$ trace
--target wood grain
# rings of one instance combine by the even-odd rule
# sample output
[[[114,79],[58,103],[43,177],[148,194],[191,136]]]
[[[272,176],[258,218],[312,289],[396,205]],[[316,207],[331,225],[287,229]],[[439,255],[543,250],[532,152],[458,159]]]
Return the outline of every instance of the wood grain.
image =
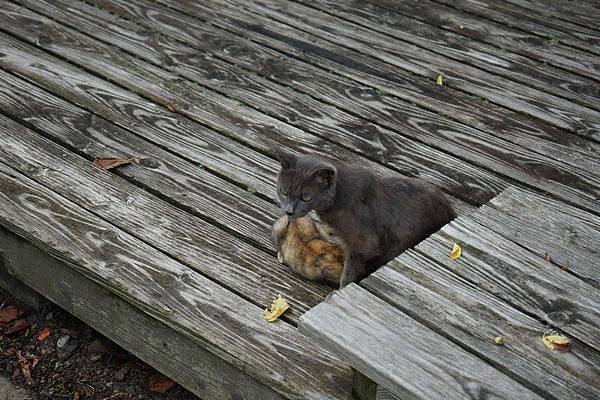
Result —
[[[78,153],[87,156],[90,160],[105,157],[118,157],[130,159],[141,157],[141,161],[132,163],[128,167],[115,170],[117,174],[144,186],[148,190],[230,232],[266,249],[274,250],[270,233],[272,223],[282,214],[278,207],[210,173],[200,166],[191,163],[150,143],[94,114],[90,113],[4,71],[0,71],[0,110],[15,119],[26,123],[42,131],[49,137]]]
[[[403,400],[405,399],[401,399],[382,387],[378,387],[377,389],[376,396],[376,400]]]
[[[53,57],[1,33],[1,66],[28,79],[123,128],[202,165],[206,168],[245,186],[254,188],[271,198],[275,198],[275,180],[279,165],[276,161],[220,134],[167,109],[166,105],[175,101],[176,96],[185,96],[189,88],[172,89],[174,94],[159,84],[165,82],[157,76],[145,73],[133,63],[120,60],[121,64],[99,63],[99,54],[95,53],[96,65],[112,78],[124,74],[145,88],[147,93],[150,89],[160,90],[162,106]],[[73,53],[77,48],[85,49],[85,43],[78,42],[59,30],[54,30],[49,26],[44,29],[44,22],[24,17],[33,14],[20,7],[21,18],[18,13],[10,13],[6,7],[15,7],[6,2],[2,2],[3,22],[18,21],[31,24],[31,30],[37,32],[36,41],[38,45],[60,41],[69,42]]]
[[[598,246],[600,239],[600,218],[584,211],[533,193],[509,188],[475,213],[470,215],[472,219],[498,233],[543,258],[550,258],[553,264],[575,274],[600,290],[600,250]]]
[[[225,4],[245,5],[259,14],[313,34],[330,42],[335,43],[351,51],[356,51],[368,57],[372,57],[432,81],[440,73],[447,77],[447,85],[485,99],[513,110],[528,114],[573,132],[584,131],[590,132],[590,136],[600,141],[600,112],[577,105],[536,89],[489,74],[460,62],[454,61],[444,55],[444,48],[435,53],[431,52],[428,48],[436,48],[435,44],[429,43],[426,48],[403,42],[377,32],[295,3],[283,3],[273,0],[259,0],[249,3],[236,0],[212,0],[220,5]],[[590,71],[587,75],[600,81],[600,63],[597,56],[585,54],[572,54],[573,59],[585,64]]]
[[[571,343],[573,351],[567,354],[549,351],[541,341],[541,337],[548,327],[507,304],[484,289],[472,283],[424,255],[409,250],[387,266],[377,271],[360,284],[368,290],[455,343],[481,358],[489,361],[492,365],[528,387],[543,397],[555,399],[588,399],[600,396],[600,388],[596,385],[600,370],[600,353],[576,340]],[[504,345],[498,347],[493,340],[500,335],[504,341]],[[455,368],[461,370],[461,362],[457,360]]]
[[[288,268],[277,262],[276,258],[194,216],[151,195],[147,192],[110,173],[93,166],[91,162],[73,154],[63,148],[0,115],[0,129],[9,134],[0,137],[0,159],[23,173],[149,244],[207,276],[262,308],[271,304],[272,298],[279,293],[290,301],[291,308],[288,316],[293,322],[305,311],[323,299],[329,288],[305,280],[295,275]]]
[[[304,336],[295,328],[285,322],[267,323],[262,317],[262,310],[224,288],[73,203],[0,163],[0,225],[31,242],[45,252],[92,280],[153,318],[165,324],[290,399],[315,399],[320,398],[349,399],[350,395],[345,390],[351,386],[351,375],[349,369],[333,355]],[[99,170],[97,175],[107,175]]]
[[[351,284],[337,291],[325,301],[301,317],[301,330],[315,337],[337,352],[358,370],[400,398],[407,396],[423,399],[443,398],[462,399],[473,398],[474,393],[485,393],[488,398],[513,398],[517,392],[520,399],[536,399],[540,397],[471,354],[459,348],[453,343],[420,324],[397,309],[384,302],[355,284]],[[460,368],[455,367],[460,359]]]
[[[365,2],[321,0],[317,1],[297,0],[302,4],[318,9],[326,13],[335,15],[364,27],[422,47],[460,62],[474,66],[488,72],[567,99],[600,111],[600,83],[588,78],[554,67],[540,63],[515,53],[506,51],[448,30],[443,29],[435,25],[435,16],[430,24],[422,22],[426,17],[417,12],[407,16],[397,13],[378,5]]]
[[[335,133],[337,138],[344,132],[338,127],[347,125],[354,126],[358,126],[362,123],[362,130],[367,132],[370,130],[369,134],[377,133],[377,137],[386,137],[391,142],[390,146],[394,146],[394,152],[404,151],[395,157],[404,159],[408,157],[405,152],[406,151],[417,156],[427,150],[426,148],[415,146],[410,147],[411,142],[406,140],[398,141],[398,137],[392,135],[387,132],[378,130],[372,126],[366,125],[359,120],[355,122],[347,115],[341,115],[342,120],[334,132],[329,133],[322,127],[325,125],[319,125],[312,129],[320,129],[323,133],[319,136],[330,137]],[[467,142],[469,139],[469,134],[464,134],[458,141],[455,137],[447,139],[442,137],[440,141],[440,134],[447,134],[447,131],[440,129],[439,133],[432,133],[424,130],[416,132],[412,129],[413,136],[419,135],[419,140],[427,134],[427,140],[431,143],[435,143],[436,147],[449,149],[454,153],[463,154],[467,157],[471,156],[472,162],[475,158],[478,162],[481,158],[473,157],[472,147],[476,145],[479,147],[481,148],[489,137],[477,141],[477,145],[471,137],[471,142]],[[507,163],[497,159],[491,160],[487,159],[487,164],[494,163],[489,168],[505,173],[512,177],[538,186],[541,182],[545,183],[547,181],[541,181],[539,176],[532,180],[529,176],[530,171],[538,171],[542,172],[547,171],[543,168],[533,168],[529,165],[521,171],[515,169]],[[462,177],[467,176],[470,178],[474,177],[472,170],[465,170],[465,164],[460,164],[444,155],[435,155],[431,151],[422,158],[422,163],[428,163],[433,167],[437,165],[442,166],[454,167],[461,171],[456,173],[460,173]],[[582,200],[580,193],[569,193],[572,189],[561,184],[559,188],[548,188],[544,184],[544,190],[548,190],[554,192],[562,192],[561,196],[567,196],[572,201],[581,202]],[[451,177],[444,182],[444,176],[438,174],[433,178],[435,182],[441,185],[456,185],[462,180]],[[505,150],[503,154],[514,157],[521,156],[522,149],[516,148],[513,145],[509,150]],[[467,190],[466,186],[473,187],[463,178],[461,187],[453,192],[462,196],[466,195],[465,191]],[[268,89],[264,89],[260,93],[252,92],[248,95],[252,99],[258,99],[262,98]],[[553,163],[552,159],[546,159],[538,156],[535,161],[529,160],[523,162],[544,163]],[[564,171],[562,174],[566,173],[571,177],[577,176],[580,177],[586,171],[578,171],[578,173]],[[269,103],[280,103],[281,95],[279,99],[268,100],[265,105],[267,108]],[[481,199],[477,198],[477,194],[473,193],[470,198],[473,201],[479,202]],[[593,201],[588,203],[593,209],[598,205]],[[433,173],[427,175],[429,171],[424,171],[423,176],[429,178]],[[495,149],[488,152],[497,155],[499,150]],[[324,119],[316,110],[319,122]],[[328,119],[334,118],[332,113],[326,113]],[[572,185],[577,182],[574,178],[568,181]],[[410,167],[410,163],[403,163],[403,167]],[[238,75],[232,72],[228,75],[233,77]],[[545,174],[545,177],[551,177],[553,174]],[[248,84],[247,87],[255,87],[257,86]],[[485,199],[485,194],[478,196]],[[230,86],[231,78],[226,85]],[[504,162],[502,166],[498,165],[500,162]],[[432,163],[432,158],[437,161]],[[594,193],[591,198],[596,198]],[[350,131],[347,135],[353,135]],[[523,159],[528,155],[522,155]],[[559,168],[559,166],[555,166],[552,168]],[[192,68],[190,65],[185,68]],[[239,91],[235,93],[239,96]],[[555,182],[551,182],[553,187]],[[471,193],[473,189],[468,189]],[[313,107],[316,109],[318,105]],[[21,26],[24,24],[18,24]]]
[[[239,400],[252,400],[256,399],[283,400],[281,395],[244,373],[239,369],[216,356],[184,335],[175,331],[168,326],[156,320],[59,261],[47,255],[31,244],[10,232],[0,228],[0,248],[8,269],[12,276],[17,278],[92,327],[117,344],[171,378],[201,398],[210,399]],[[0,262],[0,272],[4,268]]]
[[[597,55],[588,52],[591,47],[597,44],[598,38],[592,35],[591,43],[587,44],[583,41],[579,41],[588,51],[583,51],[564,45],[559,42],[526,32],[520,28],[516,29],[501,23],[493,21],[494,17],[485,11],[487,6],[468,1],[443,0],[427,1],[420,3],[413,1],[403,2],[402,6],[390,0],[377,0],[379,4],[384,4],[394,10],[402,9],[405,14],[410,10],[414,13],[420,13],[423,7],[430,9],[426,14],[433,20],[437,20],[445,28],[461,32],[477,40],[481,40],[524,56],[583,75],[595,80],[599,79]],[[503,16],[506,12],[495,13],[496,18],[500,18],[505,21],[511,18],[514,23],[519,20],[513,16]],[[481,12],[486,13],[489,18],[482,18]]]
[[[557,41],[565,45],[596,54],[600,54],[600,32],[593,27],[597,24],[597,20],[593,23],[586,26],[587,18],[578,16],[572,23],[565,19],[560,20],[556,18],[566,14],[564,9],[554,15],[550,10],[556,2],[550,2],[544,7],[535,7],[535,13],[529,8],[520,6],[528,2],[508,0],[503,2],[477,2],[470,0],[442,0],[441,2],[490,20],[498,22],[520,31],[526,31],[549,40]],[[570,8],[578,8],[582,5],[573,4]],[[600,12],[596,12],[596,17],[600,17]],[[568,52],[568,47],[562,51]]]
[[[486,290],[511,305],[576,337],[591,347],[600,350],[600,346],[596,339],[600,333],[600,291],[540,257],[519,246],[517,242],[511,241],[467,218],[459,218],[446,226],[426,240],[420,243],[415,249],[455,272],[459,276]],[[458,261],[451,260],[449,256],[453,241],[462,246],[462,255]]]
[[[336,54],[321,48],[310,47],[310,43],[322,43],[320,39],[298,31],[288,35],[295,40],[287,40],[282,33],[290,30],[288,26],[256,17],[267,26],[273,26],[278,32],[269,32],[264,25],[259,33],[224,7],[213,10],[197,2],[189,4],[180,2],[176,5],[196,17],[141,0],[121,1],[93,0],[96,5],[137,23],[142,22],[150,28],[190,44],[199,50],[211,52],[214,56],[256,72],[265,77],[296,89],[374,122],[394,129],[396,125],[402,125],[407,115],[422,115],[424,110],[414,107],[414,103],[434,111],[435,120],[446,124],[455,122],[439,118],[440,113],[464,123],[443,128],[450,130],[470,130],[469,124],[489,133],[566,163],[594,166],[600,162],[600,146],[551,126],[490,104],[484,104],[459,92],[450,91],[451,95],[432,86],[430,82],[422,82],[410,76],[401,82],[397,82],[398,72],[375,60],[371,60],[374,67],[370,70],[355,60],[340,65],[338,60],[344,61],[348,52]],[[367,83],[373,87],[363,87],[364,82],[355,77],[360,83],[329,71],[343,72],[350,66],[356,66],[371,73],[373,79]],[[394,81],[385,87],[377,85],[380,80],[386,81],[394,76]],[[256,43],[232,35],[229,31],[260,42]],[[305,61],[318,64],[321,68],[317,68]],[[388,91],[396,96],[390,96],[380,90]],[[220,24],[224,29],[217,28],[213,24]],[[388,72],[378,75],[378,70]],[[297,58],[285,56],[283,52]]]
[[[560,0],[549,2],[534,0],[507,0],[511,3],[516,4],[528,10],[535,11],[536,14],[564,21],[569,21],[575,25],[596,31],[600,35],[600,29],[597,25],[598,18],[600,18],[600,8],[597,3],[592,2],[585,0],[581,1],[577,0]]]
[[[232,117],[232,109],[241,109],[239,102],[210,91],[208,87],[234,88],[238,84],[237,97],[254,102],[260,101],[265,108],[279,107],[278,111],[290,114],[283,95],[272,91],[266,86],[256,90],[256,82],[246,81],[237,73],[222,70],[219,66],[204,63],[199,70],[194,61],[181,61],[182,67],[174,65],[170,69],[188,71],[187,75],[201,79],[207,89],[190,90],[193,84],[132,57],[127,56],[106,45],[48,21],[25,11],[12,10],[13,23],[7,24],[16,34],[30,39],[40,34],[38,29],[25,32],[27,19],[38,20],[69,37],[69,42],[57,40],[46,47],[101,74],[119,64],[136,63],[135,77],[129,76],[118,78],[111,76],[111,80],[118,80],[133,90],[152,96],[157,99],[176,95],[180,97],[179,106],[184,114],[205,123],[210,119],[234,118],[234,123],[221,124],[226,133],[252,146],[268,152],[271,147],[292,145],[297,149],[322,153],[328,152],[340,159],[365,166],[380,174],[390,174],[389,169],[344,149],[348,147],[367,156],[381,150],[380,136],[388,139],[396,154],[388,159],[386,165],[406,173],[417,170],[421,176],[447,189],[450,193],[481,205],[506,186],[501,179],[468,163],[403,136],[396,135],[335,109],[320,111],[320,104],[306,96],[304,103],[297,99],[301,109],[293,113],[312,116],[302,127],[318,132],[316,136],[248,108],[241,111],[247,115]],[[75,49],[70,40],[76,38],[87,45]],[[329,139],[345,145],[341,147],[332,145]],[[180,80],[176,86],[168,86],[176,79]],[[216,70],[220,71],[221,78],[213,76]],[[149,80],[147,84],[138,83],[144,78]],[[174,54],[172,49],[164,49],[166,53]],[[206,105],[201,109],[195,105],[201,103]],[[270,105],[284,102],[280,107]],[[139,72],[143,67],[148,73]],[[185,96],[177,95],[184,90]],[[155,62],[160,63],[160,59],[153,58]],[[230,95],[233,90],[225,89]],[[148,56],[149,52],[144,50],[144,55]],[[360,128],[357,135],[355,127]],[[105,68],[102,62],[109,64]],[[220,79],[226,80],[220,85]],[[154,48],[161,48],[155,43]],[[207,101],[213,106],[206,106]]]

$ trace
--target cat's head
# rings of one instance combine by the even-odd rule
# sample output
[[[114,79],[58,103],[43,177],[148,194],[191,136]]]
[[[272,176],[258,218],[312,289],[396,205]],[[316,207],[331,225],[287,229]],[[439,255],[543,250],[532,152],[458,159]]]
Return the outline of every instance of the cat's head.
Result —
[[[308,155],[298,156],[278,150],[276,154],[282,168],[278,177],[278,195],[282,208],[290,219],[302,217],[312,210],[327,210],[332,203],[335,195],[336,179],[337,172],[335,166],[319,158]]]

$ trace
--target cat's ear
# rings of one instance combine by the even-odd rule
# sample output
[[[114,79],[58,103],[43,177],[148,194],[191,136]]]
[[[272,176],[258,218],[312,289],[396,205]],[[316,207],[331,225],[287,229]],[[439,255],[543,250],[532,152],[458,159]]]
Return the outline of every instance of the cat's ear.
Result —
[[[335,167],[331,166],[327,166],[319,169],[314,172],[313,175],[315,178],[316,182],[325,187],[329,186],[333,183],[335,179],[336,171]]]
[[[295,164],[296,158],[296,156],[281,149],[275,149],[274,152],[276,157],[280,163],[283,169],[288,169],[292,168]]]

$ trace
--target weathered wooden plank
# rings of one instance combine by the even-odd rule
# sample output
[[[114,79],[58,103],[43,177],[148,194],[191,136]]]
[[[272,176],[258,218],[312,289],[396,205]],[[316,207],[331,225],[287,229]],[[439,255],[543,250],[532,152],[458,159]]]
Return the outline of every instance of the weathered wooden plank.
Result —
[[[185,209],[252,243],[256,243],[265,249],[273,249],[270,233],[271,225],[281,214],[279,207],[257,197],[246,190],[217,177],[204,169],[158,147],[92,113],[88,112],[4,71],[0,71],[0,110],[11,117],[35,127],[77,153],[86,155],[91,159],[106,157],[135,158],[142,157],[140,163],[134,163],[126,168],[116,170],[117,174],[137,183],[181,208]]]
[[[600,83],[558,68],[541,64],[526,57],[494,47],[448,30],[418,21],[424,17],[419,15],[406,16],[377,5],[364,2],[323,0],[315,1],[300,0],[301,3],[338,16],[367,28],[426,48],[432,51],[492,73],[567,99],[600,111]]]
[[[542,396],[554,399],[588,399],[600,396],[600,387],[596,384],[600,373],[600,353],[576,339],[571,343],[573,351],[567,354],[557,354],[551,351],[540,340],[549,327],[507,304],[492,294],[463,278],[426,256],[410,250],[360,283],[369,291],[432,329],[485,360]],[[500,335],[504,340],[504,346],[496,345],[494,339]],[[455,366],[460,371],[461,365],[458,359]]]
[[[319,398],[348,399],[351,376],[349,369],[333,355],[283,321],[268,324],[262,317],[262,309],[244,300],[233,293],[71,202],[0,163],[0,225],[31,242],[45,252],[63,262],[153,318],[165,324],[290,399],[315,399]]]
[[[543,12],[538,8],[534,14],[528,8],[519,6],[526,2],[508,0],[501,2],[477,2],[470,0],[442,0],[441,2],[454,7],[506,25],[517,30],[523,30],[545,38],[559,42],[591,53],[600,54],[600,32],[593,29],[597,22],[586,26],[584,21],[578,20],[579,24],[572,23],[567,20],[559,20],[553,15],[547,15],[548,7]],[[551,7],[554,1],[547,5]],[[571,8],[577,8],[574,4]],[[596,17],[600,17],[599,12]]]
[[[275,198],[275,178],[280,165],[276,161],[220,134],[144,98],[55,58],[4,34],[0,34],[2,47],[0,61],[4,67],[43,86],[74,103],[162,147],[175,152],[202,165],[206,168],[241,184],[255,189],[271,198]],[[178,95],[171,94],[157,83],[158,77],[153,80],[142,80],[143,73],[134,63],[117,65],[101,64],[105,74],[113,78],[121,73],[140,80],[139,84],[149,89],[162,90],[161,104],[171,104]],[[40,34],[35,37],[38,45],[55,40],[52,35],[69,42],[75,48],[84,45],[48,28],[44,31],[33,28]],[[3,24],[8,23],[15,14],[9,14],[5,7],[9,7],[8,2],[2,2]],[[180,88],[172,92],[185,97],[185,88]],[[39,27],[43,26],[42,22],[29,19],[29,23]],[[208,104],[198,104],[197,108],[208,107]],[[232,116],[236,111],[235,107],[230,109]],[[32,13],[21,9],[24,15]],[[175,88],[177,82],[171,81]],[[238,119],[240,125],[244,119]]]
[[[379,4],[383,4],[393,10],[401,11],[404,15],[426,15],[429,19],[446,28],[466,35],[476,40],[481,40],[524,56],[580,74],[584,75],[596,80],[600,78],[598,72],[597,55],[577,50],[545,38],[525,32],[521,29],[516,29],[481,17],[473,7],[466,2],[461,2],[461,10],[445,5],[454,5],[454,0],[427,1],[421,2],[411,1],[399,3],[388,0],[377,0]],[[593,38],[594,43],[590,43],[590,48],[597,40]]]
[[[0,115],[0,127],[5,133],[0,139],[0,160],[110,222],[221,284],[257,305],[263,307],[270,304],[274,295],[280,293],[289,300],[291,307],[288,317],[293,321],[305,311],[320,301],[330,291],[327,287],[304,280],[278,262],[276,258],[158,198],[114,175],[93,166],[91,162],[74,154],[33,132]]]
[[[475,393],[484,393],[491,398],[514,398],[517,393],[520,398],[542,398],[473,355],[463,350],[447,339],[437,334],[355,284],[349,284],[301,317],[301,330],[313,336],[348,360],[358,370],[402,399],[406,395],[422,399],[442,398],[465,399],[476,397]],[[458,361],[461,368],[456,368]]]
[[[533,11],[538,14],[543,15],[547,17],[565,21],[569,21],[574,24],[588,28],[596,31],[600,31],[597,22],[600,17],[600,8],[596,2],[585,0],[581,1],[577,0],[555,0],[551,2],[532,0],[508,0],[508,1]]]
[[[385,389],[381,387],[377,388],[376,396],[376,400],[408,400],[406,399],[402,399]]]
[[[46,40],[45,47],[61,54],[133,89],[163,101],[165,97],[179,96],[178,108],[186,115],[205,123],[217,119],[230,118],[223,127],[227,133],[253,146],[268,151],[271,146],[289,146],[292,142],[295,147],[322,153],[334,148],[333,155],[341,159],[366,166],[381,174],[389,174],[389,170],[384,167],[343,148],[333,145],[325,139],[336,139],[344,128],[346,132],[344,144],[366,155],[372,154],[373,147],[378,147],[379,136],[385,136],[397,150],[387,164],[409,173],[416,168],[423,177],[445,188],[451,193],[478,204],[485,202],[507,185],[504,181],[490,173],[452,156],[405,137],[390,134],[386,135],[370,124],[364,123],[358,134],[343,125],[358,126],[361,121],[350,123],[357,119],[349,115],[341,116],[336,128],[322,122],[317,117],[311,127],[321,128],[319,136],[315,136],[253,110],[244,116],[232,115],[232,108],[241,109],[238,102],[205,89],[190,90],[192,83],[126,54],[118,52],[109,46],[93,40],[28,11],[11,6],[6,6],[11,12],[9,21],[5,25],[24,38],[41,37],[43,33],[39,26],[31,30],[25,20],[37,21],[55,32],[63,32],[56,41]],[[135,62],[135,69],[131,72],[111,73],[120,65],[128,65]],[[313,102],[311,106],[320,118],[330,123],[333,115],[320,114]],[[10,67],[21,73],[22,63],[13,62]],[[209,74],[204,82],[208,87],[213,83]],[[71,41],[76,39],[83,45],[75,47]],[[249,96],[257,99],[257,94],[253,92]],[[198,103],[203,103],[203,107],[197,107]],[[178,84],[171,85],[176,79]],[[213,105],[207,106],[208,100]]]
[[[561,268],[574,273],[600,290],[600,218],[584,211],[533,193],[509,188],[469,217],[470,218],[524,247],[543,258],[551,257],[551,261]]]
[[[217,222],[220,227],[243,236],[247,241],[259,243],[263,247],[271,249],[270,226],[280,213],[278,207],[254,196],[247,191],[218,178],[207,172],[201,167],[193,165],[88,112],[50,95],[42,90],[0,70],[0,109],[14,117],[21,118],[74,149],[93,158],[116,156],[131,158],[143,156],[142,164],[134,163],[126,168],[118,170],[119,174],[145,185],[156,193],[168,196],[170,201],[196,213],[200,213],[209,220]]]
[[[235,36],[228,32],[171,9],[139,0],[122,1],[93,0],[95,4],[121,16],[171,36],[179,41],[184,41],[199,50],[211,52],[217,58],[256,72],[270,80],[286,85],[393,130],[405,125],[404,120],[410,115],[409,124],[417,126],[416,116],[433,115],[436,123],[444,124],[444,128],[431,127],[431,121],[425,117],[428,130],[439,129],[451,132],[455,130],[470,132],[472,128],[466,125],[473,125],[491,134],[568,164],[583,166],[591,170],[600,162],[600,146],[562,130],[490,104],[483,105],[458,92],[453,92],[451,96],[438,90],[429,83],[424,84],[413,79],[391,83],[386,87],[375,85],[378,89],[361,86],[349,79],[328,71],[345,69],[346,65],[337,65],[335,61],[342,58],[338,55],[321,56],[319,51],[311,51],[309,43],[302,43],[301,52],[294,48],[300,37],[308,37],[300,32],[290,44],[276,36],[277,41],[268,36],[261,35],[260,39],[271,47],[267,47]],[[187,11],[207,19],[241,35],[248,34],[243,21],[219,12],[226,12],[225,8],[214,11],[195,3]],[[375,61],[376,70],[370,71],[371,78],[376,76],[377,72],[389,69],[385,64]],[[437,112],[432,114],[399,99],[399,97]],[[397,97],[385,95],[378,88],[393,92]],[[300,59],[309,59],[324,69],[306,63]],[[398,75],[391,69],[384,79]],[[449,115],[453,120],[438,117],[440,113]],[[280,52],[284,52],[299,58],[287,57]],[[319,38],[310,38],[311,42],[319,43]],[[455,123],[454,119],[465,123]],[[299,119],[292,115],[291,120]],[[187,5],[178,3],[182,8]],[[395,89],[402,85],[402,90]]]
[[[224,361],[188,338],[155,319],[86,278],[63,263],[49,256],[31,244],[6,230],[0,228],[0,250],[4,256],[8,272],[46,297],[83,321],[119,345],[154,367],[203,399],[250,400],[258,399],[283,400],[282,396],[230,364]],[[0,270],[4,269],[0,262]],[[140,335],[140,331],[148,333]]]
[[[600,139],[600,112],[574,104],[563,99],[524,85],[489,74],[481,70],[453,60],[443,55],[443,48],[436,53],[423,48],[390,37],[302,5],[293,3],[283,3],[273,0],[257,0],[249,3],[236,0],[212,0],[220,6],[226,4],[237,5],[238,13],[243,13],[247,9],[274,20],[278,20],[292,27],[309,32],[330,42],[338,44],[350,51],[356,51],[370,58],[375,58],[420,76],[433,82],[438,74],[443,73],[447,78],[447,85],[483,98],[500,105],[536,117],[573,132],[588,130],[595,139]],[[600,62],[598,57],[587,54],[577,54],[572,57],[584,63],[589,71],[586,75],[600,81]],[[435,43],[428,46],[435,48]]]
[[[600,334],[600,291],[572,275],[487,228],[467,218],[459,218],[416,246],[415,249],[450,269],[460,276],[487,290],[511,305],[576,337],[595,349],[600,351],[600,345],[596,339]],[[463,250],[462,255],[458,261],[450,259],[449,254],[453,241],[460,244]]]
[[[162,49],[158,39],[152,41],[152,50],[147,50],[148,45],[142,43],[135,49],[140,55],[151,58],[159,65],[164,56],[175,58],[181,61],[171,67],[196,80],[203,75],[205,86],[221,87],[229,94],[253,103],[262,103],[263,109],[282,107],[278,112],[288,114],[288,110],[301,104],[303,112],[311,110],[302,120],[314,119],[305,124],[301,123],[301,127],[318,131],[321,137],[347,137],[343,145],[352,146],[356,135],[346,127],[361,127],[360,131],[375,137],[378,147],[374,147],[367,153],[380,152],[384,145],[385,157],[391,165],[398,159],[406,159],[406,151],[415,157],[422,154],[423,163],[441,168],[452,168],[452,175],[438,175],[433,178],[435,182],[441,185],[463,181],[460,193],[464,194],[465,186],[469,186],[463,176],[474,177],[473,171],[463,162],[433,153],[422,146],[417,147],[393,134],[335,109],[324,106],[308,97],[297,95],[289,102],[290,97],[272,91],[272,87],[256,78],[252,79],[241,78],[239,73],[227,65],[216,60],[192,62],[180,54],[190,54],[194,49],[185,48],[179,51],[177,44],[165,42]],[[455,133],[451,133],[447,126],[436,128],[435,132],[431,132],[431,125],[436,124],[437,116],[431,113],[422,116],[428,128],[418,130],[414,129],[416,116],[410,121],[403,121],[399,128],[412,136],[431,143],[436,147],[448,150],[513,178],[552,192],[562,192],[571,201],[580,202],[584,199],[579,191],[589,189],[589,184],[580,184],[587,172],[583,170],[563,171],[568,167],[556,162],[502,142],[491,145],[486,143],[495,138],[476,131],[455,127]],[[481,153],[473,153],[474,146],[484,150],[487,156],[480,156]],[[369,143],[353,147],[360,150],[373,144]],[[329,127],[332,119],[338,121],[334,130]],[[565,174],[569,176],[569,187],[563,184]],[[471,201],[476,198],[477,194],[468,189]],[[430,179],[433,174],[425,170],[422,175]],[[531,168],[531,164],[543,164],[542,168]],[[216,78],[214,70],[218,64],[219,73]],[[548,174],[548,169],[554,171],[559,170],[557,174]],[[164,51],[155,55],[154,51],[164,49]],[[89,23],[81,23],[82,27],[92,23],[88,18]],[[590,201],[591,206],[596,208],[596,202]],[[591,199],[595,199],[596,194],[592,192]],[[195,64],[201,64],[200,70]],[[551,187],[557,184],[558,180],[557,189]],[[599,180],[592,176],[591,180]],[[501,149],[497,146],[508,147]],[[539,171],[542,175],[536,176]]]

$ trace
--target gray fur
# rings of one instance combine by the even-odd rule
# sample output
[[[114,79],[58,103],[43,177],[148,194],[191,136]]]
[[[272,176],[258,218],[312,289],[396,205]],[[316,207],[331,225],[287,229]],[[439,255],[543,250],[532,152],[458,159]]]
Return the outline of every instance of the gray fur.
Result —
[[[314,210],[321,224],[339,240],[345,255],[344,269],[340,282],[340,287],[360,280],[407,249],[414,246],[453,219],[455,215],[449,202],[438,188],[420,179],[397,176],[380,178],[363,168],[311,155],[297,156],[279,151],[277,153],[282,166],[278,179],[278,193],[282,208],[290,219],[298,218]]]

